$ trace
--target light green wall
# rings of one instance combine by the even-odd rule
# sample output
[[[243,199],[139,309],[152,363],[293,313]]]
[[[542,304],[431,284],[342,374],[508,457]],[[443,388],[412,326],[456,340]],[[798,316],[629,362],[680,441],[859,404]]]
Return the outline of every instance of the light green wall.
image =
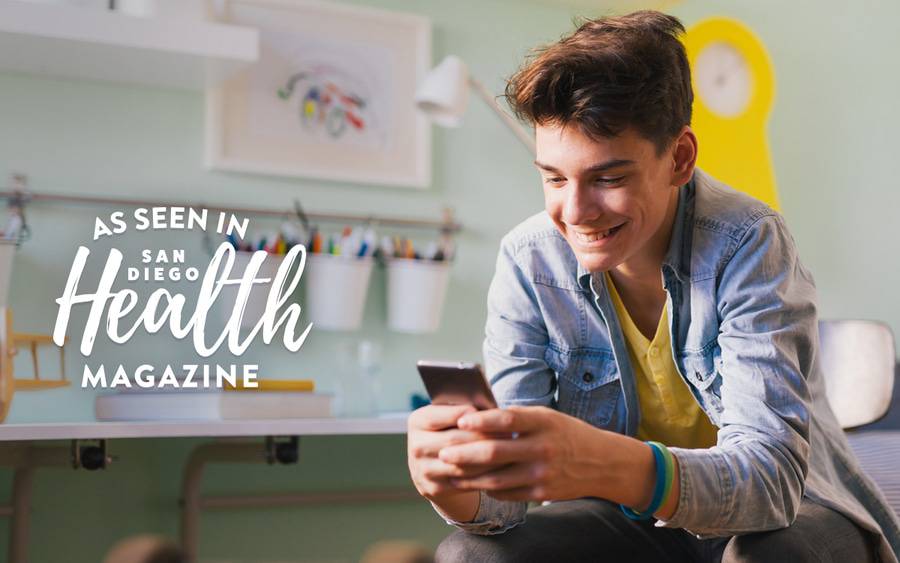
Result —
[[[434,186],[425,192],[208,172],[202,168],[203,99],[200,94],[0,73],[0,179],[13,170],[28,173],[34,190],[211,202],[236,205],[286,206],[297,196],[312,210],[438,217],[442,205],[452,205],[464,226],[441,332],[431,336],[405,337],[385,331],[384,272],[373,278],[362,336],[378,341],[386,351],[383,370],[387,409],[404,407],[409,393],[419,388],[413,364],[420,357],[479,358],[485,299],[500,236],[522,218],[541,208],[542,198],[527,154],[479,101],[473,100],[462,129],[434,129]],[[805,262],[817,278],[823,316],[881,318],[900,328],[900,299],[891,292],[900,283],[900,271],[893,256],[900,227],[892,215],[900,203],[894,184],[898,166],[892,134],[900,124],[894,100],[899,78],[890,56],[898,50],[892,23],[900,14],[896,3],[684,1],[671,10],[688,24],[710,14],[738,16],[757,31],[770,50],[779,84],[769,136],[783,207]],[[36,479],[34,561],[96,561],[113,541],[128,534],[149,531],[177,534],[176,506],[181,467],[195,440],[124,440],[111,443],[120,460],[104,473],[45,470]],[[352,560],[378,538],[418,538],[432,546],[449,530],[421,502],[374,505],[216,513],[204,518],[201,553],[209,559],[335,561]],[[498,94],[528,46],[556,38],[570,28],[571,11],[560,1],[468,0],[458,2],[378,0],[364,4],[427,15],[434,21],[434,60],[453,52],[469,62],[474,73]],[[304,439],[299,467],[216,468],[210,471],[206,491],[320,490],[347,486],[402,486],[407,482],[402,437]],[[59,295],[76,247],[89,239],[95,209],[33,205],[29,216],[36,234],[18,254],[11,295],[19,330],[50,331],[55,314],[53,299]],[[281,377],[314,377],[323,389],[333,385],[335,355],[344,336],[315,332],[295,356],[276,346],[255,345],[243,359]],[[77,389],[16,395],[9,422],[91,420],[93,394]],[[193,359],[191,346],[156,338],[135,338],[127,348],[99,342],[93,358],[131,365],[135,349],[166,364]],[[202,259],[199,236],[154,238],[152,246],[184,247]],[[141,239],[116,240],[115,245],[131,253],[143,247]],[[10,472],[0,472],[0,498],[8,498]],[[74,348],[70,353],[70,377],[81,371]],[[6,550],[6,530],[0,525],[0,550]]]
[[[500,236],[520,219],[540,209],[543,201],[530,165],[531,157],[479,100],[472,99],[464,127],[454,130],[434,129],[434,181],[432,189],[381,188],[307,180],[209,172],[203,168],[203,97],[199,94],[90,82],[46,79],[0,74],[0,107],[18,109],[4,114],[4,134],[0,140],[0,178],[14,169],[28,173],[33,190],[211,202],[236,205],[292,208],[293,198],[299,198],[308,210],[382,214],[438,219],[444,205],[452,206],[465,229],[459,238],[459,260],[454,266],[441,331],[429,336],[404,336],[385,330],[384,272],[376,272],[368,297],[365,325],[359,334],[380,343],[386,355],[383,367],[386,409],[405,408],[410,392],[420,387],[413,363],[420,357],[478,358],[485,314],[483,304]],[[502,90],[502,76],[511,73],[528,45],[553,38],[568,26],[569,16],[561,10],[533,6],[515,11],[515,3],[382,2],[381,7],[418,12],[432,17],[434,60],[453,52],[471,63],[471,71],[497,93]],[[11,298],[19,329],[51,331],[56,309],[52,300],[60,295],[75,249],[91,239],[94,215],[110,209],[33,206],[29,216],[35,235],[17,256]],[[299,354],[290,354],[280,346],[256,344],[242,357],[242,363],[259,363],[261,373],[282,377],[312,377],[324,390],[333,386],[334,356],[344,335],[314,330]],[[172,364],[197,362],[191,342],[136,335],[126,346],[112,345],[100,334],[90,361],[133,366],[146,361]],[[93,419],[93,395],[79,388],[17,397],[8,421]],[[152,236],[127,234],[89,244],[93,256],[103,257],[111,245],[134,257],[145,247],[183,247],[199,266],[205,259],[200,235],[169,232]],[[75,311],[71,325],[82,326],[87,311]],[[81,363],[73,360],[69,376],[81,378]],[[251,226],[279,224],[251,218]],[[74,340],[68,357],[80,360]],[[227,364],[226,354],[215,355]]]
[[[900,3],[875,0],[852,2],[794,0],[790,2],[721,0],[684,1],[669,10],[688,24],[713,15],[733,16],[753,29],[768,49],[776,76],[776,96],[768,133],[783,212],[799,246],[801,258],[814,275],[818,286],[821,318],[857,318],[885,320],[900,335],[900,262],[897,257],[900,226],[896,216],[900,206],[900,160],[897,155],[900,114],[896,93],[900,88],[900,67],[895,58],[900,42],[890,23],[900,17]]]
[[[420,389],[414,360],[424,357],[478,359],[485,315],[484,302],[500,236],[522,218],[542,208],[542,197],[528,154],[480,101],[473,98],[462,129],[434,129],[434,187],[424,191],[209,172],[203,168],[203,94],[101,83],[0,74],[0,179],[13,170],[28,173],[34,191],[214,202],[222,204],[289,208],[298,196],[308,210],[439,218],[442,206],[451,205],[465,228],[459,238],[459,260],[454,266],[441,331],[430,336],[403,336],[385,330],[384,272],[375,273],[367,304],[365,326],[354,336],[314,331],[299,353],[291,355],[280,346],[255,344],[241,360],[260,364],[261,372],[281,377],[314,377],[322,390],[334,387],[336,356],[342,341],[362,336],[379,342],[384,350],[385,409],[405,408],[410,392]],[[52,469],[37,474],[32,547],[33,561],[97,561],[116,538],[150,530],[176,536],[180,471],[194,440],[123,440],[110,445],[120,459],[102,474]],[[378,538],[416,538],[432,546],[450,530],[422,501],[321,508],[262,510],[212,514],[203,518],[201,553],[205,558],[238,561],[351,561]],[[569,26],[570,13],[558,7],[511,1],[422,2],[385,0],[362,3],[394,10],[420,13],[433,19],[433,60],[453,52],[469,62],[473,73],[498,93],[528,46],[555,38]],[[300,490],[409,485],[402,436],[359,438],[304,438],[298,467],[212,468],[205,489],[212,492]],[[53,300],[60,295],[76,247],[90,240],[93,217],[106,209],[35,205],[28,212],[35,235],[17,255],[11,294],[18,330],[49,331],[56,316]],[[17,395],[7,422],[93,420],[93,393],[78,388]],[[136,336],[127,346],[112,345],[99,337],[91,361],[118,364],[197,362],[190,343]],[[111,242],[128,256],[149,247],[182,247],[199,262],[204,261],[201,236],[168,234],[147,240],[126,235]],[[69,351],[69,376],[80,378],[82,359],[73,344]],[[0,472],[0,498],[8,498],[10,472]],[[105,256],[109,241],[89,245],[93,255]],[[0,521],[0,552],[6,552],[5,519]],[[44,369],[51,373],[55,360],[47,356]],[[84,316],[73,316],[73,325],[82,326]],[[27,374],[27,361],[16,366]],[[229,364],[227,354],[214,357]]]

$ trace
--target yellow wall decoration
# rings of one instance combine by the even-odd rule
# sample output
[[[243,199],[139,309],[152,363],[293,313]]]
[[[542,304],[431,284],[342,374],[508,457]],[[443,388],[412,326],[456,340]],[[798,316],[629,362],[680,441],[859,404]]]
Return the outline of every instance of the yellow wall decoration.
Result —
[[[778,210],[779,203],[767,136],[767,124],[775,93],[774,74],[770,60],[764,46],[751,30],[739,22],[728,18],[716,17],[699,22],[687,31],[684,42],[692,71],[694,94],[692,125],[699,143],[698,166],[716,178],[765,202]]]

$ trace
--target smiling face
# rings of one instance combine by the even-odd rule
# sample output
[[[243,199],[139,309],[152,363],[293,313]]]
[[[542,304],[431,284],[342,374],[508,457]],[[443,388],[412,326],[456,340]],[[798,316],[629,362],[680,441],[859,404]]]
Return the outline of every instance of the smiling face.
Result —
[[[668,243],[677,203],[677,189],[691,177],[696,142],[689,128],[659,156],[654,144],[629,128],[614,138],[590,139],[574,125],[566,127],[537,125],[536,130],[537,166],[542,175],[546,210],[559,231],[566,239],[582,266],[591,273],[631,267],[635,274],[658,274]],[[688,148],[692,154],[684,162]]]

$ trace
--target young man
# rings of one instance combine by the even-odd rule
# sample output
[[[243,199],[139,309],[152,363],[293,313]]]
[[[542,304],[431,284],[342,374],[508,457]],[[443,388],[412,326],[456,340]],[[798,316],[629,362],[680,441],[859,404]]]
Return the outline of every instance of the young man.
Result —
[[[860,470],[827,403],[817,356],[816,290],[781,216],[764,204],[723,185],[694,167],[699,144],[689,126],[693,94],[678,19],[652,11],[625,16],[588,21],[570,36],[538,52],[509,82],[506,95],[519,116],[536,126],[537,166],[543,179],[546,211],[523,222],[503,239],[489,298],[484,354],[488,377],[502,409],[477,412],[468,407],[429,406],[414,412],[409,421],[409,467],[417,488],[448,521],[461,528],[438,548],[438,561],[898,561],[900,526],[883,497]],[[555,501],[527,512],[526,501]]]

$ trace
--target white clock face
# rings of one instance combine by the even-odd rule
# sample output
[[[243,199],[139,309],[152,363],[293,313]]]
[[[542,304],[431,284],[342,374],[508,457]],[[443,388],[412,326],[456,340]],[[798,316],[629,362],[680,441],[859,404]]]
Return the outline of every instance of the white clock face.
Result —
[[[750,101],[753,85],[751,73],[745,58],[737,49],[725,42],[713,42],[701,50],[695,62],[696,89],[704,104],[713,112],[721,117],[735,117],[744,112]]]

